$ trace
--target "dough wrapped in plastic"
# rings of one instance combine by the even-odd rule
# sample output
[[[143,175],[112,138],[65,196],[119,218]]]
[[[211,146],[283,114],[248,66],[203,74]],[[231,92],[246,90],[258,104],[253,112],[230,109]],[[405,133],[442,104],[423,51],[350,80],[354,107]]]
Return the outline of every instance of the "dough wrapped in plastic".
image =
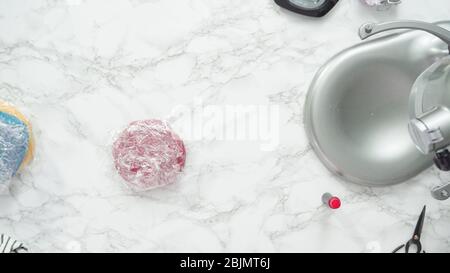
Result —
[[[12,105],[0,100],[0,193],[3,193],[8,187],[12,177],[21,170],[33,159],[34,151],[34,140],[31,125],[27,118],[18,110]]]
[[[113,156],[115,167],[120,175],[132,189],[142,191],[174,183],[185,164],[186,156],[186,152],[184,144],[180,138],[169,126],[166,122],[160,120],[152,119],[132,122],[118,137],[113,146]]]
[[[27,125],[15,116],[0,111],[0,187],[4,190],[8,185],[11,179],[19,169],[27,154],[29,143],[29,134]]]

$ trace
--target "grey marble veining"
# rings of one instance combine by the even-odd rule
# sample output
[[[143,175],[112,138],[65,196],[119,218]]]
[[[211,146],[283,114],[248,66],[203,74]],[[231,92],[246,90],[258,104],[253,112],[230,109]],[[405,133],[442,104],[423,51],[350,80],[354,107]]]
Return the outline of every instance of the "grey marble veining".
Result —
[[[359,42],[357,30],[363,22],[402,19],[432,21],[449,20],[450,6],[447,0],[409,0],[383,13],[363,6],[358,0],[340,1],[333,11],[322,19],[311,19],[282,10],[270,0],[196,0],[180,1],[144,0],[32,0],[24,1],[2,0],[0,4],[0,98],[15,104],[28,115],[34,126],[37,148],[35,160],[23,173],[12,181],[10,193],[0,196],[0,231],[24,242],[34,252],[127,252],[134,251],[157,252],[307,252],[387,252],[409,239],[422,206],[428,205],[422,241],[427,252],[450,252],[450,203],[433,200],[428,190],[431,186],[449,180],[450,176],[431,169],[403,184],[382,188],[367,188],[341,181],[323,167],[308,145],[303,128],[303,105],[308,86],[317,69],[334,54]],[[280,106],[280,144],[271,151],[263,151],[253,143],[206,140],[186,141],[188,154],[186,168],[178,183],[137,195],[125,187],[113,168],[110,148],[114,138],[130,121],[149,118],[171,119],[171,110],[178,105],[193,106],[194,98],[201,98],[204,104],[225,105],[244,104],[275,104]],[[320,197],[326,191],[342,197],[343,208],[332,212],[322,206]]]

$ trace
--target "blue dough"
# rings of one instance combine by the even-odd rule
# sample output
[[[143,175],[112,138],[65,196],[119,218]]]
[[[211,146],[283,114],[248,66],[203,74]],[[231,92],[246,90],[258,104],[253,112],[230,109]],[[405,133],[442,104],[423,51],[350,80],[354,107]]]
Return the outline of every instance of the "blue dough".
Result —
[[[16,174],[27,152],[29,141],[29,135],[27,125],[15,116],[0,111],[0,184],[6,183]]]

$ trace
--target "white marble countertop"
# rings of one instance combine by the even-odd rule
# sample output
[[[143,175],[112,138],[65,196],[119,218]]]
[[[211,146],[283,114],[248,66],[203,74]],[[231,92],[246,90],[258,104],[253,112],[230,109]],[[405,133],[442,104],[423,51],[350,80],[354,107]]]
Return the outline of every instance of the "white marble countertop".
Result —
[[[345,182],[335,177],[324,168],[308,145],[302,122],[304,98],[309,84],[317,69],[336,53],[359,42],[356,29],[364,22],[397,19],[415,19],[429,22],[450,19],[449,0],[408,0],[395,9],[381,13],[366,7],[356,0],[341,1],[329,15],[321,19],[311,19],[282,10],[270,0],[189,0],[185,1],[141,0],[22,0],[1,0],[0,5],[0,98],[16,105],[29,116],[34,126],[37,149],[35,160],[23,173],[12,181],[10,193],[0,197],[0,231],[22,241],[35,252],[131,252],[368,252],[389,251],[409,239],[423,204],[428,206],[422,241],[427,252],[450,252],[450,201],[440,202],[431,198],[429,191],[431,185],[450,179],[433,168],[404,184],[383,188],[367,188]],[[150,118],[171,118],[172,110],[178,105],[194,107],[196,99],[207,105],[279,105],[280,144],[267,152],[256,141],[186,140],[188,155],[186,169],[177,184],[136,195],[125,187],[113,168],[110,147],[115,136],[131,121]],[[340,210],[332,211],[322,206],[320,196],[327,191],[340,196],[344,204]]]

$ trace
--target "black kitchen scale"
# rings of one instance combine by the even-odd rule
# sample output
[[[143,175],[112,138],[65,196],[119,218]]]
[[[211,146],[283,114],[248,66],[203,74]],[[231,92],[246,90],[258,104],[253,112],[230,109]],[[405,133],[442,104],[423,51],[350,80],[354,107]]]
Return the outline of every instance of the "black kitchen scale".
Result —
[[[304,15],[314,17],[321,17],[328,13],[336,4],[340,0],[274,0],[278,5],[291,11]]]

